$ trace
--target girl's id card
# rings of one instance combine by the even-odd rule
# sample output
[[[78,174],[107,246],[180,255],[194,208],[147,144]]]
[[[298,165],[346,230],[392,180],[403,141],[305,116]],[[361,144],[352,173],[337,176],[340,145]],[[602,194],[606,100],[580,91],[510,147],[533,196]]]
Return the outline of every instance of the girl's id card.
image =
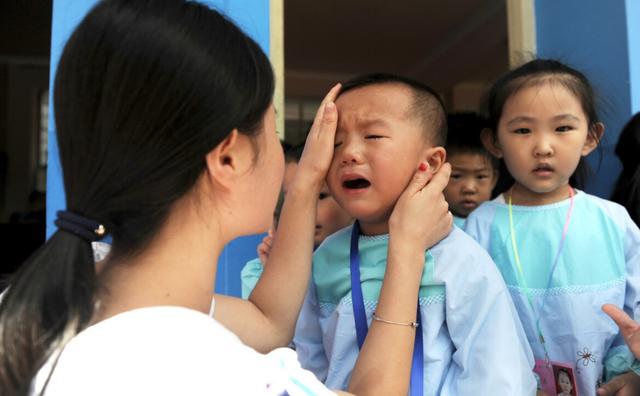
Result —
[[[543,359],[536,359],[534,369],[538,382],[538,387],[550,396],[579,396],[574,375],[574,371],[571,364],[548,361]]]

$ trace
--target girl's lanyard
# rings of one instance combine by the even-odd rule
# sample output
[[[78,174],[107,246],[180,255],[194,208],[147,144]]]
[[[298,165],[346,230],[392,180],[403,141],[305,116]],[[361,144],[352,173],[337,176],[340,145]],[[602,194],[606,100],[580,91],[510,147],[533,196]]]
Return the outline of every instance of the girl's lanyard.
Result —
[[[351,234],[350,263],[352,299],[358,345],[359,349],[361,349],[366,337],[368,330],[368,326],[360,280],[359,259],[359,249],[358,242],[360,234],[359,222],[355,221]],[[410,381],[410,395],[413,396],[423,395],[423,353],[422,330],[420,307],[418,303],[417,308],[417,320],[418,326],[416,330]]]
[[[523,287],[535,320],[537,334],[544,351],[546,364],[549,364],[550,359],[543,334],[540,325],[540,318],[536,311],[531,294],[531,292],[527,285],[525,276],[518,252],[515,229],[513,222],[512,199],[512,194],[510,191],[508,200],[509,222],[512,246],[516,265],[521,279],[521,283]],[[574,205],[574,190],[569,186],[570,202],[559,246],[554,259],[546,286],[545,292],[551,287],[552,279],[562,251],[566,237]],[[540,312],[542,312],[544,308],[546,294],[544,294],[541,301]]]

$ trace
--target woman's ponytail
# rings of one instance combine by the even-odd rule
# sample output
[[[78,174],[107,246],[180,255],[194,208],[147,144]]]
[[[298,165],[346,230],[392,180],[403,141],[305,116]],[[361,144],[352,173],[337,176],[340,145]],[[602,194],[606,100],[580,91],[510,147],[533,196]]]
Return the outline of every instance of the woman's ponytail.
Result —
[[[93,297],[96,287],[96,276],[91,245],[87,240],[66,231],[59,230],[36,252],[23,265],[13,278],[0,303],[0,345],[2,349],[0,365],[0,389],[2,394],[28,394],[32,379],[51,353],[65,342],[65,338],[70,338],[87,325],[93,314]]]
[[[257,44],[221,14],[198,2],[185,0],[102,0],[88,13],[67,41],[56,70],[53,98],[57,136],[67,207],[75,213],[104,224],[114,243],[104,266],[115,266],[123,258],[136,256],[151,244],[176,202],[192,190],[206,168],[206,156],[235,129],[252,138],[261,132],[264,115],[272,102],[274,83],[270,62]],[[13,279],[0,306],[0,394],[27,394],[34,376],[55,349],[90,323],[99,292],[89,235],[73,227],[78,226],[88,232],[100,231],[95,223],[82,221],[64,212],[58,224],[59,230],[26,262]]]

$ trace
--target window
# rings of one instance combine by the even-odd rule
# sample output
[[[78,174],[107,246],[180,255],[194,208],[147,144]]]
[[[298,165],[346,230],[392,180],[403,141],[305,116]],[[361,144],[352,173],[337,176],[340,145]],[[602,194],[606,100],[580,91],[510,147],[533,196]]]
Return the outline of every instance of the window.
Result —
[[[286,132],[285,139],[289,144],[297,144],[303,142],[313,122],[317,110],[320,104],[320,102],[316,100],[306,99],[293,99],[287,98],[285,104],[285,128]]]
[[[48,157],[48,134],[49,100],[49,92],[48,90],[41,93],[39,99],[38,137],[37,162],[35,183],[34,190],[40,192],[46,192],[46,180]]]

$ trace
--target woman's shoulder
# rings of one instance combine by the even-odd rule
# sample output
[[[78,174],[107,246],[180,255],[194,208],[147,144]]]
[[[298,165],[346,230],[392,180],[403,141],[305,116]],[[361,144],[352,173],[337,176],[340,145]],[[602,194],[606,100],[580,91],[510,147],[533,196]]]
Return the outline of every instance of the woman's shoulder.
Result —
[[[179,307],[154,307],[134,310],[115,316],[90,327],[73,338],[66,346],[55,363],[54,357],[41,370],[34,384],[36,390],[44,384],[52,367],[53,371],[46,390],[46,395],[69,394],[174,394],[273,394],[266,391],[281,375],[275,360],[291,360],[290,356],[273,354],[263,355],[244,345],[237,337],[218,322],[199,312]]]
[[[171,348],[176,344],[180,344],[181,348],[197,346],[201,349],[211,347],[232,347],[242,344],[238,338],[221,324],[200,312],[182,307],[172,306],[158,306],[132,310],[114,316],[89,327],[74,337],[65,350],[84,352],[88,347],[99,348],[105,353],[123,348],[146,350],[155,347]]]
[[[190,370],[193,378],[198,376],[198,364],[203,363],[205,356],[210,355],[212,364],[216,361],[214,352],[220,353],[240,343],[234,336],[220,325],[199,312],[179,307],[154,307],[133,310],[112,317],[89,327],[70,340],[61,351],[53,355],[37,375],[34,385],[36,390],[42,387],[51,373],[45,394],[73,394],[78,393],[97,394],[117,393],[127,389],[145,391],[155,388],[154,383],[167,382],[167,379],[184,377]],[[172,380],[167,389],[178,384]],[[144,382],[144,388],[139,387]]]

